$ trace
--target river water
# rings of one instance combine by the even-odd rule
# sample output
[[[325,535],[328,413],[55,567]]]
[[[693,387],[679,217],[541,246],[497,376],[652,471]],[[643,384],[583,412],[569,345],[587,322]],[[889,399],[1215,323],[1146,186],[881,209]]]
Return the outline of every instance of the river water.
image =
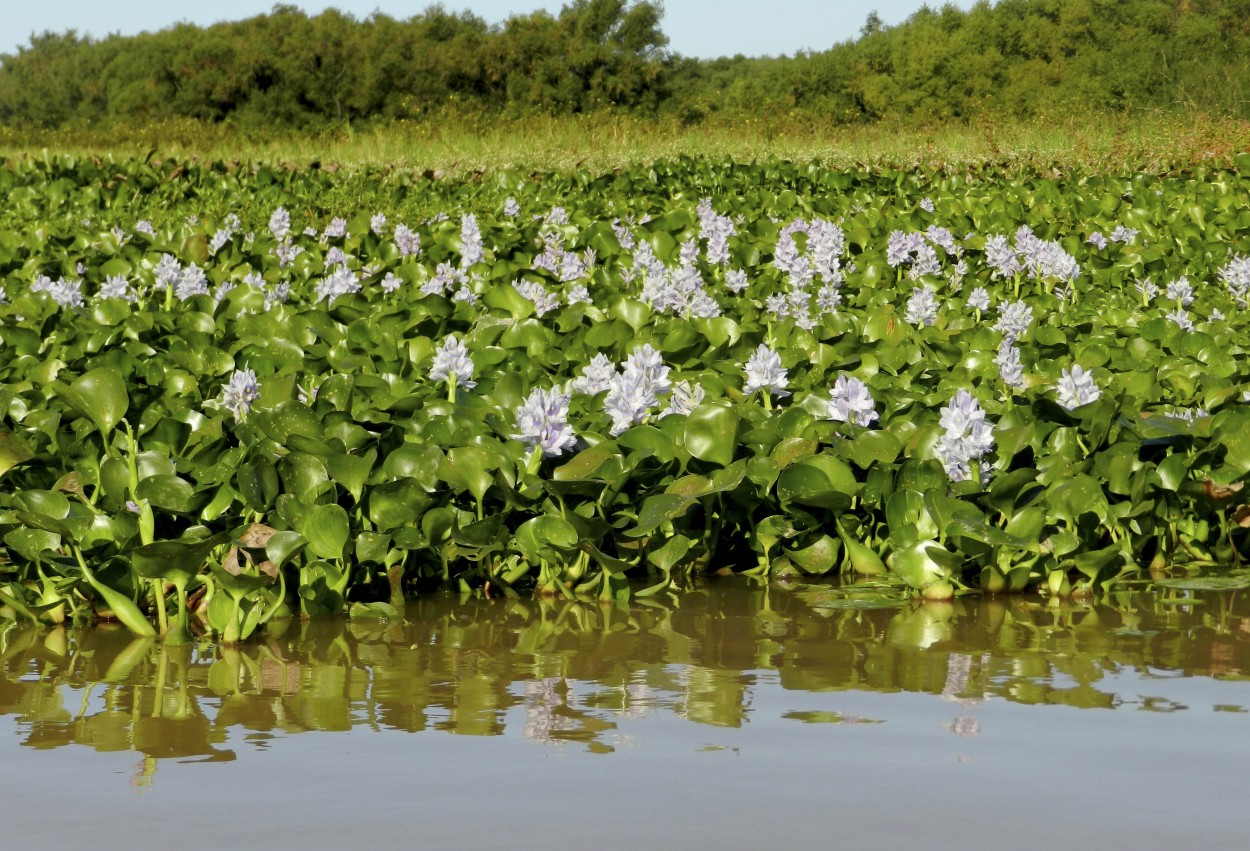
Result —
[[[1053,603],[1030,597],[904,605],[830,586],[770,586],[726,578],[668,598],[615,607],[557,600],[467,600],[435,595],[408,604],[403,623],[336,620],[289,624],[244,647],[164,647],[117,630],[50,631],[0,624],[0,791],[6,847],[245,848],[259,847],[678,848],[842,847],[1027,848],[1244,847],[1250,824],[1250,592],[1122,591],[1097,601]]]

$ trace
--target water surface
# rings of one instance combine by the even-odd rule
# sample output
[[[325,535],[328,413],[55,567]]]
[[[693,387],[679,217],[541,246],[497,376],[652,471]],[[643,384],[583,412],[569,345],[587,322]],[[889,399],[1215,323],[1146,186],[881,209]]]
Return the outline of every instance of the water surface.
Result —
[[[1060,844],[1072,847],[1155,848],[1246,842],[1245,782],[1250,772],[1250,604],[1235,592],[1118,593],[1099,602],[1050,604],[1030,597],[885,607],[824,586],[764,586],[726,579],[667,600],[611,607],[563,601],[424,598],[408,605],[404,622],[294,622],[243,648],[167,647],[112,629],[50,632],[0,624],[0,753],[7,842],[63,848],[93,841],[136,848],[379,845],[429,847],[720,847],[801,846],[1023,848]]]

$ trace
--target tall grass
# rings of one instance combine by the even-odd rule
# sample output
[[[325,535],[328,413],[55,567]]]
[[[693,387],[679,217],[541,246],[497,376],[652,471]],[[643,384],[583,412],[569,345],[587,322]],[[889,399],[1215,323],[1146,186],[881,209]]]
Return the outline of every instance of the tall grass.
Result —
[[[313,133],[279,132],[264,134],[184,120],[147,125],[29,131],[0,128],[0,156],[21,158],[46,150],[89,156],[186,158],[232,162],[253,161],[329,167],[384,166],[457,175],[508,168],[533,170],[610,169],[628,164],[682,156],[727,156],[742,160],[777,158],[819,162],[833,168],[860,165],[891,167],[944,166],[954,168],[1001,167],[1167,170],[1203,162],[1225,164],[1236,154],[1250,150],[1250,121],[1191,115],[1153,114],[1132,116],[1076,115],[1014,123],[979,122],[928,127],[881,125],[836,126],[802,118],[714,120],[691,126],[672,120],[643,119],[625,113],[512,119],[480,115],[460,115],[420,122],[398,122],[361,127],[337,126]]]

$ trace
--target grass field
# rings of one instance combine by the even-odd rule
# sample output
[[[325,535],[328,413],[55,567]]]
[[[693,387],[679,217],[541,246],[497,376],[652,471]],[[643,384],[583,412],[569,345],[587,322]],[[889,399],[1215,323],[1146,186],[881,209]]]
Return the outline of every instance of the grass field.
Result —
[[[302,166],[317,162],[325,166],[390,166],[442,172],[450,176],[508,168],[544,170],[602,170],[680,156],[726,157],[741,161],[769,158],[820,162],[834,168],[851,166],[980,168],[1007,167],[1164,172],[1200,163],[1227,164],[1235,154],[1250,150],[1250,122],[1197,115],[1161,114],[1128,117],[1093,114],[1002,125],[981,122],[923,128],[880,125],[837,127],[797,118],[778,121],[715,119],[693,126],[616,114],[512,120],[483,116],[359,127],[339,126],[308,134],[265,134],[191,121],[164,122],[148,126],[34,131],[0,128],[0,157],[40,156],[44,151],[123,158],[147,155],[150,150],[163,158],[281,163]]]

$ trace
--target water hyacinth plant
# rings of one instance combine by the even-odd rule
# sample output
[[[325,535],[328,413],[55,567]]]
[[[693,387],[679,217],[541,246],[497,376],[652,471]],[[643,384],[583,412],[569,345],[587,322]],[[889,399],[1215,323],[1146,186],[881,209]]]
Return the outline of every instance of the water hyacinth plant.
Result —
[[[806,165],[684,161],[538,181],[507,172],[480,183],[306,172],[276,175],[260,167],[232,169],[155,161],[107,164],[52,158],[0,165],[10,201],[0,213],[0,400],[0,616],[52,623],[115,618],[137,633],[242,641],[276,619],[347,611],[355,617],[399,617],[405,598],[441,586],[481,595],[537,593],[606,600],[664,592],[705,571],[726,569],[770,576],[866,574],[904,594],[1023,590],[1092,595],[1141,570],[1234,569],[1249,552],[1250,346],[1246,346],[1247,250],[1238,217],[1250,180],[1232,169],[1182,176],[982,176],[953,182],[936,172],[828,171]]]

